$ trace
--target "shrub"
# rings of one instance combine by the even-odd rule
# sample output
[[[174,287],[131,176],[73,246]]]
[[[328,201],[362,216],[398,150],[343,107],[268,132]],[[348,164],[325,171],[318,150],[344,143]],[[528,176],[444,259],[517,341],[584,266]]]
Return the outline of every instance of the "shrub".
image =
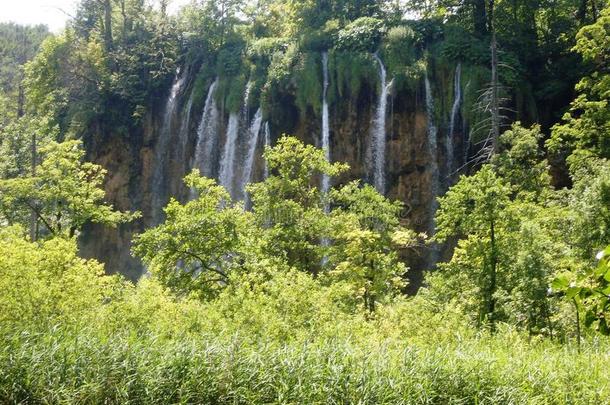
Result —
[[[336,48],[343,51],[362,52],[374,52],[378,47],[385,30],[383,21],[372,17],[361,17],[350,23],[338,32],[336,44]]]

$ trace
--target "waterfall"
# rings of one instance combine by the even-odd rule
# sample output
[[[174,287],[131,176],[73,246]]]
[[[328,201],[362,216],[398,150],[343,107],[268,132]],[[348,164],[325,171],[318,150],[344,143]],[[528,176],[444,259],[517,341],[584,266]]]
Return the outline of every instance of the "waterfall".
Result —
[[[165,204],[168,197],[168,158],[170,154],[170,150],[172,134],[172,127],[178,111],[178,96],[181,92],[187,75],[181,75],[180,69],[178,68],[166,103],[162,120],[162,124],[157,139],[154,150],[153,170],[151,188],[152,199],[151,206],[152,215],[154,224],[160,223],[163,218],[163,214],[162,209]]]
[[[220,170],[218,179],[220,183],[229,193],[233,198],[233,189],[234,167],[235,156],[239,127],[239,113],[230,113],[229,120],[226,134],[226,138],[221,159]]]
[[[329,109],[327,99],[327,94],[329,82],[328,67],[328,52],[322,52],[323,78],[323,92],[322,115],[322,134],[321,145],[324,151],[326,160],[330,161],[331,158],[330,153],[330,146],[329,115]],[[330,179],[328,175],[324,174],[322,177],[322,184],[321,189],[322,193],[327,194],[330,187]],[[324,211],[328,213],[329,209],[328,203],[325,203]]]
[[[367,152],[369,163],[372,167],[373,177],[373,182],[375,187],[379,193],[385,194],[385,160],[386,138],[386,121],[387,99],[389,92],[392,83],[386,84],[387,74],[386,69],[378,55],[374,53],[374,57],[378,64],[379,68],[380,93],[372,127],[371,140],[369,144],[369,151]]]
[[[262,121],[262,111],[260,107],[256,112],[248,131],[249,136],[248,141],[246,158],[243,167],[242,177],[240,184],[239,191],[244,199],[246,198],[246,190],[245,192],[246,185],[252,181],[252,174],[255,161],[255,155],[258,143],[259,135],[261,131]]]
[[[179,157],[185,158],[184,152],[188,143],[189,137],[189,131],[191,115],[192,106],[193,104],[194,94],[192,93],[189,99],[185,108],[186,116],[184,120],[182,121],[179,134],[179,143],[180,149]]]
[[[472,129],[467,129],[467,123],[463,119],[462,126],[462,133],[464,134],[463,147],[463,168],[467,168],[469,162],[470,142],[472,138]],[[471,82],[470,79],[466,84],[464,90],[464,96],[469,93],[469,90]]]
[[[188,172],[190,169],[188,161],[186,155],[187,146],[189,141],[190,136],[190,127],[192,111],[192,107],[194,98],[194,92],[192,91],[184,110],[186,115],[181,124],[178,136],[178,149],[175,155],[176,163],[180,163],[179,167],[182,174],[183,173]]]
[[[214,177],[215,160],[217,156],[216,150],[218,141],[219,112],[214,98],[216,89],[218,85],[218,79],[216,79],[209,88],[201,118],[197,131],[197,141],[194,154],[192,168],[199,169],[201,174],[208,177]]]
[[[456,121],[461,107],[462,98],[461,85],[461,63],[458,63],[455,71],[454,80],[454,101],[451,113],[449,128],[446,144],[447,170],[449,177],[453,172],[454,168],[453,162],[454,158],[453,141]]]
[[[219,177],[218,176],[219,183],[228,191],[232,198],[237,198],[236,191],[234,187],[235,180],[236,158],[238,151],[238,141],[240,126],[240,118],[244,118],[244,122],[248,122],[248,107],[250,94],[253,83],[249,82],[246,87],[242,107],[240,112],[230,114],[226,134],[225,142],[221,159]],[[241,166],[243,169],[243,161]]]
[[[436,198],[438,194],[438,188],[439,179],[437,149],[437,128],[434,122],[434,101],[431,88],[431,85],[427,75],[425,77],[425,88],[426,108],[428,124],[428,144],[430,156],[430,165],[432,169],[432,180],[433,194]]]
[[[271,145],[271,139],[269,122],[265,122],[264,127],[264,140],[265,148],[270,147]],[[266,160],[264,160],[264,179],[266,180],[269,176],[269,170],[268,165]]]
[[[439,177],[437,147],[437,128],[434,122],[434,100],[429,79],[426,73],[425,80],[425,90],[426,108],[428,124],[428,143],[430,158],[430,165],[432,172],[431,181],[432,195],[432,199],[429,209],[430,219],[429,236],[433,236],[435,232],[435,225],[434,216],[438,207],[437,197],[439,194]],[[431,248],[431,255],[429,263],[432,267],[438,262],[439,248],[435,243]]]

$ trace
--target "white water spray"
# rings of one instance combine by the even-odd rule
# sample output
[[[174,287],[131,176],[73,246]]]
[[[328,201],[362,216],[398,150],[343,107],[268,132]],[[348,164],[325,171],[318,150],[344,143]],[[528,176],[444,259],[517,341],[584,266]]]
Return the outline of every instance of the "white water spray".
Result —
[[[430,165],[432,169],[432,184],[434,197],[438,196],[439,184],[438,162],[437,147],[437,136],[438,130],[434,122],[434,113],[435,115],[434,100],[430,82],[426,74],[425,79],[426,113],[427,111],[428,129],[428,145],[430,156]]]
[[[434,122],[434,100],[430,82],[427,75],[425,77],[425,86],[426,108],[428,123],[428,145],[430,157],[430,165],[432,173],[431,185],[432,189],[432,199],[429,212],[430,218],[429,236],[434,236],[436,229],[434,217],[438,206],[437,197],[439,194],[440,182],[438,166],[437,141],[437,128]],[[439,250],[437,244],[431,245],[431,255],[429,259],[429,265],[433,266],[438,262]]]
[[[462,101],[461,80],[461,63],[458,63],[455,71],[454,82],[454,101],[451,113],[449,130],[446,142],[447,170],[450,176],[453,172],[454,168],[453,162],[454,158],[453,141],[455,130],[455,126],[458,115],[460,111]]]
[[[192,92],[185,107],[185,111],[186,115],[181,124],[178,137],[178,150],[175,155],[177,160],[179,158],[183,165],[181,168],[185,171],[190,171],[189,163],[186,156],[186,152],[187,146],[189,139],[190,125],[192,112],[192,108],[194,96],[194,92]]]
[[[168,197],[168,158],[170,154],[171,137],[172,127],[177,114],[178,106],[177,100],[180,93],[185,82],[186,75],[181,75],[180,69],[177,69],[175,78],[167,101],[165,106],[161,128],[155,145],[154,162],[154,166],[151,185],[152,203],[152,213],[153,221],[156,225],[161,222],[163,218],[162,208]]]
[[[331,157],[330,150],[330,140],[329,117],[329,108],[327,100],[327,94],[329,82],[328,65],[328,53],[323,51],[322,55],[323,77],[323,92],[322,115],[322,134],[321,145],[324,151],[326,160],[330,161]],[[324,174],[323,173],[322,180],[321,190],[323,194],[327,194],[330,187],[330,179],[328,175]],[[327,214],[329,211],[329,206],[327,201],[324,206],[324,210]]]
[[[197,132],[197,140],[192,167],[200,170],[201,175],[208,177],[213,177],[213,173],[216,153],[214,153],[217,147],[218,141],[219,111],[215,99],[215,92],[218,85],[218,79],[216,79],[209,88],[204,107],[201,120]]]
[[[373,183],[377,191],[382,194],[385,194],[385,160],[386,138],[386,125],[387,99],[392,82],[386,84],[387,76],[386,69],[378,55],[374,53],[374,57],[378,64],[379,68],[380,93],[372,127],[371,136],[371,140],[369,144],[369,150],[367,154],[370,166],[372,165]]]
[[[263,115],[260,107],[256,112],[249,128],[248,133],[249,136],[248,141],[248,145],[246,157],[243,167],[242,177],[240,182],[239,191],[242,198],[246,199],[246,185],[252,181],[252,174],[254,167],[255,159],[255,155],[258,143],[259,135],[261,131],[262,121]]]
[[[234,166],[236,147],[239,129],[239,113],[230,113],[225,143],[221,160],[219,176],[218,178],[219,182],[229,193],[233,198],[234,194],[233,189],[234,169]]]
[[[264,127],[264,140],[265,148],[270,147],[271,145],[271,138],[269,122],[265,122]],[[268,165],[266,160],[264,160],[264,179],[266,180],[269,176],[269,170]]]
[[[218,176],[219,184],[225,188],[233,199],[239,198],[238,192],[235,188],[236,176],[235,177],[236,167],[236,156],[238,153],[239,142],[240,122],[248,122],[248,109],[250,93],[253,86],[253,82],[248,82],[245,90],[243,102],[240,113],[230,113],[226,134],[225,142],[221,159],[219,177]],[[243,161],[242,168],[243,170]]]

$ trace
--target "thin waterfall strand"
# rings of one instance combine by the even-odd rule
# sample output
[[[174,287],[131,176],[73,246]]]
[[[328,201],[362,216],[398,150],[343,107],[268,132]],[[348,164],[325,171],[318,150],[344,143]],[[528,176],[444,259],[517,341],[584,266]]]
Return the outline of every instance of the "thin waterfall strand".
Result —
[[[185,108],[186,115],[181,124],[179,132],[179,139],[178,143],[179,149],[177,155],[176,153],[177,158],[184,162],[184,166],[183,169],[187,171],[190,169],[186,156],[186,151],[189,138],[190,125],[192,112],[192,108],[194,97],[194,92],[191,93]]]
[[[380,92],[376,110],[372,127],[371,141],[369,145],[369,150],[368,154],[371,161],[373,176],[373,183],[378,192],[385,195],[385,160],[386,138],[386,128],[387,100],[391,84],[386,84],[387,76],[386,69],[378,55],[374,53],[374,57],[378,64],[379,70]]]
[[[219,113],[214,97],[218,82],[217,78],[209,88],[201,118],[197,131],[197,138],[193,160],[191,167],[198,169],[203,176],[213,177],[214,162],[213,157],[217,155],[216,150],[218,142],[218,135]],[[196,197],[195,189],[190,191],[190,200]]]
[[[180,69],[177,69],[176,74],[164,111],[161,129],[159,133],[155,147],[154,161],[154,165],[151,188],[152,198],[152,212],[154,224],[159,224],[163,218],[162,207],[165,203],[167,198],[168,188],[167,168],[170,149],[171,133],[172,127],[176,116],[178,103],[178,97],[186,80],[186,75],[181,75]]]
[[[328,65],[328,53],[323,51],[322,55],[323,77],[323,92],[322,115],[322,134],[321,145],[324,151],[326,160],[330,161],[331,157],[330,150],[330,144],[329,113],[329,109],[327,99],[327,94],[329,82]],[[328,175],[324,174],[322,177],[322,182],[321,189],[322,193],[326,195],[328,193],[330,186],[330,179]],[[325,202],[324,211],[328,213],[329,209],[328,202]]]
[[[204,107],[201,120],[197,132],[197,140],[192,167],[199,169],[202,175],[209,177],[213,177],[214,163],[212,157],[216,155],[215,152],[218,142],[219,113],[215,99],[215,92],[218,85],[218,79],[216,79],[209,88]]]
[[[221,161],[219,177],[219,182],[229,193],[233,198],[234,194],[233,184],[234,176],[234,166],[239,128],[239,113],[230,113],[229,120],[226,134],[226,138]]]
[[[432,169],[432,179],[433,195],[437,197],[439,188],[438,185],[439,181],[437,147],[437,136],[438,130],[435,124],[434,119],[435,112],[433,95],[430,82],[426,74],[425,79],[426,113],[427,111],[428,129],[428,144],[430,156],[430,165]]]
[[[271,142],[270,127],[269,122],[265,122],[264,127],[264,141],[265,149],[271,146]],[[264,158],[264,171],[263,176],[265,180],[269,177],[269,170],[267,162]]]
[[[263,115],[260,107],[256,112],[249,128],[248,148],[245,162],[244,163],[242,176],[240,184],[240,192],[244,199],[246,198],[246,190],[245,192],[246,185],[252,181],[252,176],[255,160],[255,155],[258,143],[259,135],[261,131],[262,121]]]
[[[439,181],[440,181],[438,168],[437,139],[437,128],[434,121],[434,100],[430,82],[427,74],[425,77],[425,86],[426,108],[428,123],[428,145],[430,157],[430,165],[432,173],[431,185],[432,189],[432,200],[430,206],[430,218],[429,236],[433,236],[435,232],[435,225],[434,216],[438,207],[437,197],[439,193]],[[435,265],[438,260],[438,246],[433,245],[431,249],[430,265]]]
[[[232,198],[238,198],[237,191],[235,188],[236,176],[236,157],[238,153],[239,145],[240,122],[248,122],[248,109],[250,93],[253,86],[253,82],[248,82],[245,91],[240,113],[231,113],[229,117],[229,122],[227,128],[226,137],[220,164],[219,183],[228,191]],[[241,165],[243,169],[243,161]]]
[[[453,139],[455,134],[455,128],[456,122],[461,106],[462,99],[461,84],[461,63],[458,63],[455,71],[454,80],[454,101],[451,113],[449,129],[446,144],[447,167],[447,171],[450,176],[453,172],[454,168],[453,160],[454,161]]]

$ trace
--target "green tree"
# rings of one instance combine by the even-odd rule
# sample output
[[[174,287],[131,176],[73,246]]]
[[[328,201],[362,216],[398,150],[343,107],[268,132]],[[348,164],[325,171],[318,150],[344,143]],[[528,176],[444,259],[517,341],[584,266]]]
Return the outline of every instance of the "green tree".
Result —
[[[248,185],[252,203],[252,212],[244,211],[242,204],[232,203],[227,192],[213,181],[193,173],[186,177],[186,182],[198,196],[184,205],[173,199],[165,209],[167,218],[164,223],[136,237],[134,251],[163,283],[180,292],[197,292],[202,299],[212,297],[235,280],[262,277],[265,281],[279,272],[301,271],[324,283],[345,285],[351,292],[351,305],[373,311],[376,303],[394,295],[404,285],[402,278],[407,270],[397,254],[399,249],[413,246],[417,239],[415,234],[401,227],[398,218],[403,205],[391,202],[370,187],[354,182],[324,195],[319,188],[319,175],[335,176],[345,170],[347,165],[327,162],[323,151],[302,143],[295,138],[283,137],[275,146],[264,151],[271,174],[264,182]]]
[[[240,206],[231,204],[229,194],[213,180],[201,177],[196,171],[185,177],[186,184],[198,194],[196,198],[182,205],[173,198],[165,209],[166,219],[164,223],[143,233],[136,237],[133,252],[142,259],[162,282],[176,291],[194,291],[208,299],[229,283],[235,272],[243,271],[246,266],[247,252],[256,245],[256,236],[253,232],[251,215]]]
[[[555,126],[547,145],[551,151],[564,157],[572,155],[568,160],[570,164],[576,164],[583,159],[592,156],[610,158],[610,57],[608,53],[610,42],[610,6],[602,11],[598,20],[593,24],[582,28],[577,35],[575,50],[580,53],[585,60],[594,66],[594,72],[590,75],[583,78],[576,87],[578,95],[571,105],[569,112],[564,115],[562,123]]]
[[[330,237],[330,219],[323,209],[328,202],[328,196],[323,195],[315,180],[324,175],[332,177],[344,172],[348,167],[344,164],[336,163],[332,164],[325,159],[324,152],[309,145],[305,145],[295,138],[283,137],[278,142],[276,146],[265,151],[264,155],[271,174],[264,182],[253,184],[248,187],[252,202],[255,219],[259,227],[267,229],[264,235],[266,255],[281,257],[297,269],[315,274],[319,272],[322,260],[329,249],[319,242]]]
[[[88,221],[106,224],[113,226],[130,220],[139,215],[119,212],[103,202],[105,192],[102,187],[106,171],[100,166],[87,162],[83,162],[84,153],[80,141],[68,141],[61,143],[51,142],[40,150],[43,158],[37,173],[0,181],[0,208],[4,218],[9,224],[14,223],[29,224],[28,215],[34,212],[36,228],[41,230],[33,236],[60,236],[73,237],[80,228]]]
[[[546,291],[562,252],[568,251],[561,222],[568,213],[559,203],[551,188],[547,162],[542,157],[538,145],[541,135],[538,127],[527,129],[515,125],[499,138],[498,153],[474,175],[464,177],[441,198],[437,219],[438,230],[436,238],[441,241],[457,238],[458,242],[451,261],[440,265],[442,271],[430,277],[434,289],[437,285],[440,294],[451,300],[457,300],[475,315],[480,324],[488,323],[493,330],[496,321],[507,321],[528,329],[531,333],[552,332],[552,304],[546,296]]]
[[[423,236],[401,227],[399,217],[404,207],[399,201],[392,202],[379,193],[370,185],[362,186],[357,180],[331,192],[333,208],[331,218],[332,224],[330,249],[326,264],[328,271],[327,278],[333,282],[345,281],[353,290],[353,297],[362,302],[364,308],[372,312],[376,303],[394,295],[406,286],[405,277],[407,269],[399,257],[399,250],[414,247]]]
[[[561,272],[555,279],[552,284],[553,289],[562,293],[565,299],[574,303],[578,312],[584,314],[584,325],[593,329],[605,335],[610,335],[610,301],[608,298],[610,295],[610,245],[596,255],[598,262],[597,266],[592,266],[583,272]],[[580,317],[577,317],[577,329],[580,330]],[[580,331],[578,338],[580,344]]]
[[[112,297],[114,288],[119,285],[118,278],[104,275],[103,265],[94,260],[85,260],[77,256],[77,244],[75,238],[53,238],[40,242],[32,242],[23,238],[23,229],[16,227],[0,227],[0,298],[0,325],[12,325],[13,330],[32,333],[37,332],[47,333],[60,324],[65,327],[83,328],[95,321],[95,310]]]
[[[488,165],[472,176],[464,177],[443,196],[439,200],[439,208],[436,219],[438,229],[436,239],[443,242],[452,237],[466,238],[460,241],[452,259],[445,267],[451,269],[454,265],[460,271],[471,275],[470,283],[474,283],[480,291],[478,317],[480,322],[488,322],[493,326],[497,316],[496,307],[498,284],[498,273],[503,270],[500,266],[502,255],[503,233],[510,219],[506,213],[506,208],[510,201],[510,186],[502,179],[497,176]]]

